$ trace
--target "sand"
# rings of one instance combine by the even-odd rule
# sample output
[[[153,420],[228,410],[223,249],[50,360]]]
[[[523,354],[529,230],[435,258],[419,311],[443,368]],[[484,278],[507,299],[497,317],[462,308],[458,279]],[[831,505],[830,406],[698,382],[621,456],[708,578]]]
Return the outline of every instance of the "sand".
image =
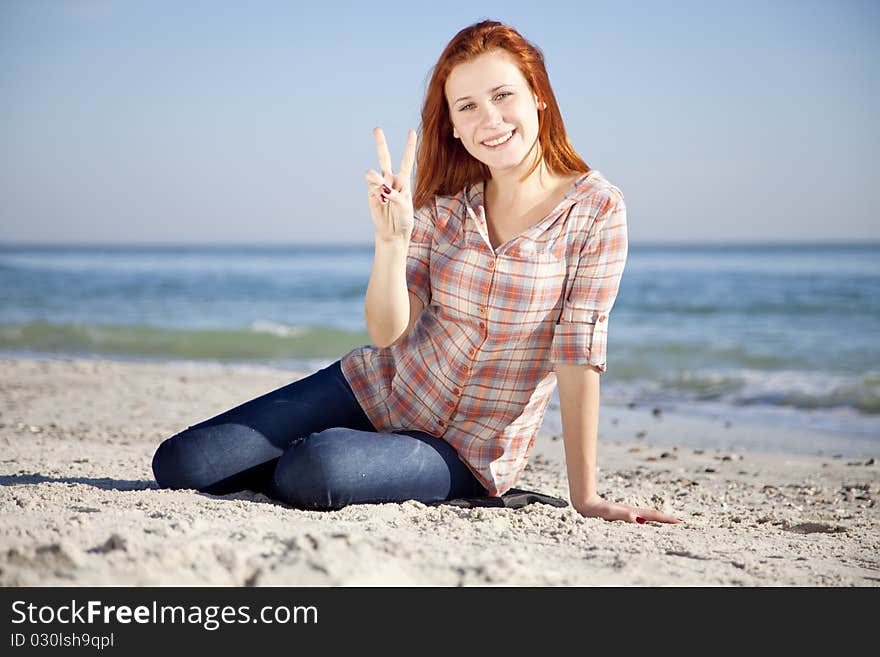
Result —
[[[662,509],[685,520],[679,525],[642,525],[583,518],[572,509],[535,504],[519,509],[430,506],[418,503],[358,505],[331,512],[303,512],[248,491],[223,496],[157,489],[149,464],[158,443],[192,424],[308,374],[268,369],[185,363],[139,363],[64,359],[0,361],[0,432],[3,448],[0,471],[0,586],[162,585],[303,586],[871,586],[880,585],[880,536],[876,500],[880,491],[880,467],[876,459],[699,449],[676,442],[684,427],[666,414],[660,426],[647,408],[640,415],[603,405],[599,449],[599,491],[610,499]],[[542,433],[519,487],[567,498],[561,436]],[[737,426],[706,427],[706,445],[736,444]]]

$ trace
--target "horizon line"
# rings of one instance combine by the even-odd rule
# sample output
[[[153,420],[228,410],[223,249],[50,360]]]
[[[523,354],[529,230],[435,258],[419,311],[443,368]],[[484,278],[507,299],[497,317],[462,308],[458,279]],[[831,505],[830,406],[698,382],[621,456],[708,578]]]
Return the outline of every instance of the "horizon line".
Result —
[[[109,241],[105,242],[91,241],[64,242],[42,241],[0,241],[0,248],[15,247],[133,247],[156,248],[260,248],[311,247],[374,247],[373,241],[359,242],[330,241],[318,242],[187,242]],[[847,239],[784,240],[778,239],[759,241],[719,240],[698,240],[680,241],[668,240],[660,241],[656,240],[630,241],[629,247],[664,247],[757,246],[880,246],[880,238],[865,239],[851,238]]]

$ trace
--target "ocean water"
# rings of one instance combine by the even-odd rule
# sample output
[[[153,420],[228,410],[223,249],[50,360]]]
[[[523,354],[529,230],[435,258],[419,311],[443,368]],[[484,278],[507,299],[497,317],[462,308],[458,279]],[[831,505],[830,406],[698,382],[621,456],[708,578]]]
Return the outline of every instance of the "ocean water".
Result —
[[[827,450],[874,456],[880,443],[880,244],[657,246],[632,244],[617,301],[609,319],[608,371],[602,378],[603,407],[653,407],[695,417],[730,418],[779,426],[786,431],[825,432],[830,438]],[[7,357],[93,357],[138,360],[177,360],[256,364],[310,372],[337,359],[352,348],[370,342],[363,322],[363,302],[372,262],[372,245],[243,246],[25,246],[0,244],[0,355]]]

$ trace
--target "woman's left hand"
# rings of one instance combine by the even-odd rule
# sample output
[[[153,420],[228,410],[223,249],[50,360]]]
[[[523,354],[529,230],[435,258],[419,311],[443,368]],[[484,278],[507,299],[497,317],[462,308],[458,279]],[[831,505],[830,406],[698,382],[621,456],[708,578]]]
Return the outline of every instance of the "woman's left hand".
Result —
[[[620,503],[610,502],[597,495],[574,507],[584,517],[599,517],[609,521],[621,520],[627,522],[636,522],[643,524],[647,521],[651,521],[667,523],[680,523],[679,519],[654,509],[636,508]]]

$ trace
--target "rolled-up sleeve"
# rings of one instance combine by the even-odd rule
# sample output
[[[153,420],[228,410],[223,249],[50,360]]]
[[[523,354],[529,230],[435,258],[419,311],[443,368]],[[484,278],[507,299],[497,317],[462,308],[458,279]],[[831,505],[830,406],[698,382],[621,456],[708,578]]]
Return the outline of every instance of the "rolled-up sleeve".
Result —
[[[431,298],[430,275],[430,256],[432,245],[434,228],[435,205],[433,199],[414,213],[414,227],[410,239],[407,256],[406,273],[407,286],[408,290],[420,299],[427,308]]]
[[[585,223],[588,227],[576,262],[570,271],[560,320],[555,327],[550,357],[552,363],[588,364],[596,367],[602,372],[606,372],[606,352],[609,315],[616,298],[628,251],[626,213],[623,197],[616,187],[599,197],[574,208],[574,212],[585,212],[595,217]]]

